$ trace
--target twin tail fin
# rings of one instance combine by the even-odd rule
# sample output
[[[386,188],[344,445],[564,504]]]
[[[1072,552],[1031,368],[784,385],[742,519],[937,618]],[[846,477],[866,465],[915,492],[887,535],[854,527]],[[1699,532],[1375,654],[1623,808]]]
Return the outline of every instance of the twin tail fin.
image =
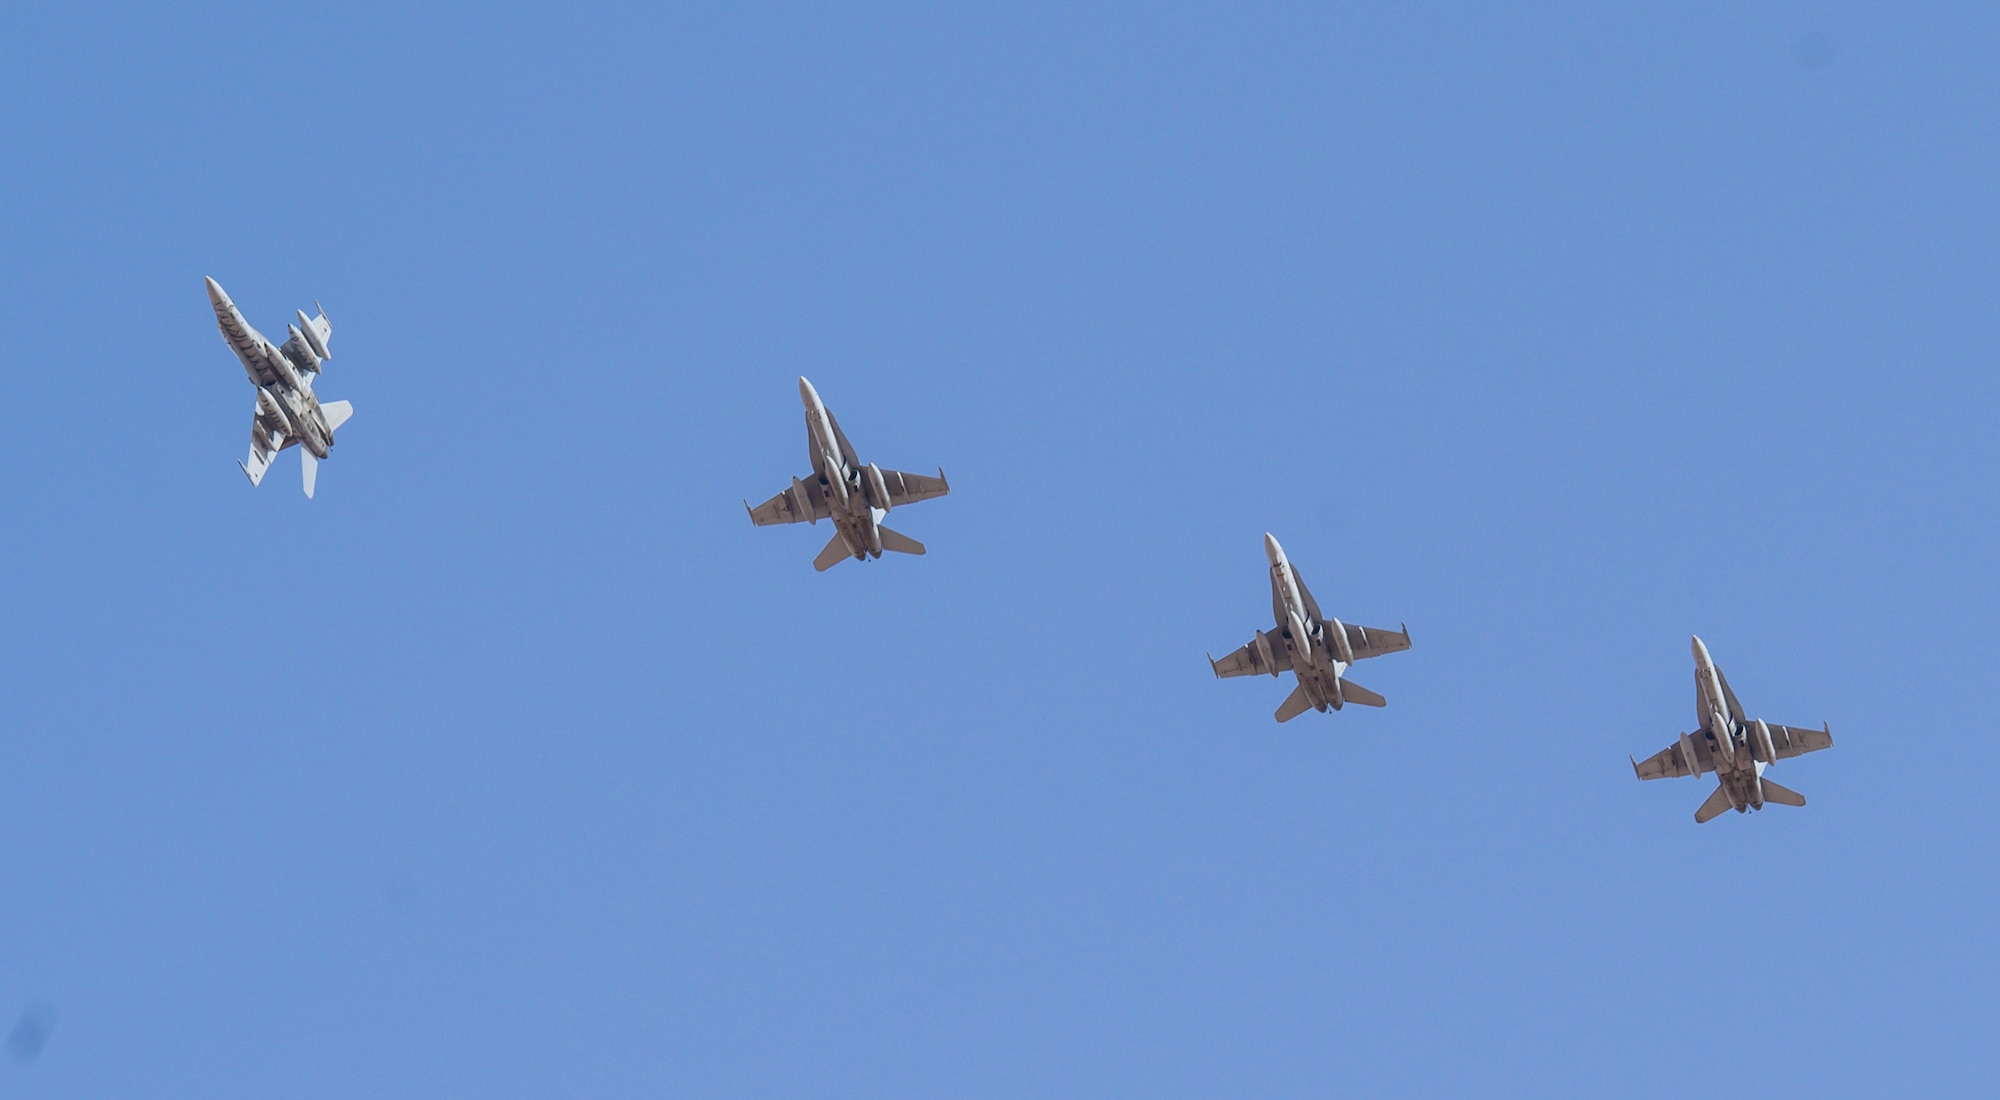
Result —
[[[1386,699],[1373,691],[1342,678],[1339,682],[1341,702],[1376,707],[1386,707]],[[1284,723],[1315,706],[1301,683],[1287,697],[1274,714],[1277,722]]]

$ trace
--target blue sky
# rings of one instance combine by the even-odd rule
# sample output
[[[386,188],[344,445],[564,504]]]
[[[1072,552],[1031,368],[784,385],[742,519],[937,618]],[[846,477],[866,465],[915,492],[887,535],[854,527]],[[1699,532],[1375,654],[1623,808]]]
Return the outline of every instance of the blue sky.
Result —
[[[0,350],[11,384],[0,410],[0,700],[8,719],[0,781],[0,1026],[44,1029],[0,1068],[0,1092],[24,1096],[771,1096],[1684,1095],[1732,1082],[1789,1095],[1983,1094],[1996,1074],[1994,619],[2000,20],[1984,9],[1793,5],[1292,8],[1227,6],[753,7],[23,6],[0,13]],[[812,572],[824,529],[754,529],[741,512],[805,470],[797,375],[811,377],[867,461],[950,474],[954,493],[894,521],[932,553]],[[1276,533],[1332,615],[1412,631],[1415,648],[1355,670],[1390,706],[1273,724],[1284,683],[1212,680],[1205,663],[1269,622],[1261,534]],[[208,313],[200,277],[213,274],[267,333],[317,297],[336,325],[321,393],[357,407],[308,502],[289,452],[257,491],[238,474],[253,396]],[[1811,805],[1693,825],[1707,782],[1637,783],[1628,767],[1693,723],[1688,635],[1701,633],[1754,715],[1834,729],[1836,748],[1777,768]]]

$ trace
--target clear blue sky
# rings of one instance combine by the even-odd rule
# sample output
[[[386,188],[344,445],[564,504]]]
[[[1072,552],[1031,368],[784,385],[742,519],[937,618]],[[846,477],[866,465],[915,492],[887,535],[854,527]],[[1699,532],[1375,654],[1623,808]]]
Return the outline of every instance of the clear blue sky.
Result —
[[[1318,1096],[1989,1093],[2000,1070],[1994,788],[1996,292],[2000,292],[2000,21],[1988,8],[1794,5],[1293,8],[1185,5],[850,8],[21,4],[0,12],[0,470],[0,885],[0,1030],[25,1015],[47,1041],[0,1063],[0,1094],[29,1097]],[[797,375],[814,380],[867,461],[949,474],[955,492],[896,521],[932,553],[812,572],[825,528],[753,529],[742,512],[805,470]],[[1416,648],[1355,670],[1390,706],[1272,723],[1285,683],[1212,680],[1206,663],[1270,621],[1260,535],[1275,532],[1333,615],[1412,631]],[[267,333],[317,297],[336,323],[322,394],[357,407],[308,502],[289,452],[257,491],[240,475],[253,393],[214,328],[200,279],[213,274]],[[1753,714],[1833,729],[1838,745],[1775,772],[1812,804],[1693,825],[1708,782],[1638,783],[1627,766],[1692,725],[1690,633],[1702,634]]]

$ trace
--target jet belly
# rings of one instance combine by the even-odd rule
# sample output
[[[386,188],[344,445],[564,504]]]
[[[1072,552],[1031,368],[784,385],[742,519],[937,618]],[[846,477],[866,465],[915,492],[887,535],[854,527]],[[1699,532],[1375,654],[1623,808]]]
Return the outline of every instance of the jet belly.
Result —
[[[286,436],[300,439],[303,435],[299,413],[279,392],[270,387],[258,386],[257,402],[260,422],[275,421]]]
[[[260,387],[260,408],[267,404],[277,409],[285,421],[287,434],[317,458],[327,458],[332,439],[316,401],[307,393],[275,387]]]
[[[883,552],[882,539],[877,510],[871,507],[862,488],[847,476],[847,472],[835,456],[828,454],[821,483],[830,505],[831,519],[852,557],[861,560],[880,558]]]
[[[324,419],[315,401],[306,411],[302,419],[306,430],[301,438],[303,446],[317,458],[322,459],[328,458],[332,441],[331,433],[326,430]]]
[[[1296,611],[1280,627],[1292,641],[1292,663],[1296,679],[1317,711],[1324,712],[1329,709],[1341,710],[1345,701],[1341,693],[1340,679],[1346,666],[1336,658],[1325,644],[1323,635],[1317,636]]]

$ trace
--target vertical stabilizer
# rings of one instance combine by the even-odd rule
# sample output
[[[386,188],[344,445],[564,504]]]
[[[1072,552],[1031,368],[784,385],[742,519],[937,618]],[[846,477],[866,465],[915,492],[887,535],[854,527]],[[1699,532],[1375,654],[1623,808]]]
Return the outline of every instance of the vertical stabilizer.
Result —
[[[352,417],[353,409],[349,401],[322,402],[321,410],[329,432],[335,432]]]
[[[305,494],[309,499],[313,497],[316,485],[317,461],[312,452],[301,445],[300,451],[301,455],[303,484]]]

